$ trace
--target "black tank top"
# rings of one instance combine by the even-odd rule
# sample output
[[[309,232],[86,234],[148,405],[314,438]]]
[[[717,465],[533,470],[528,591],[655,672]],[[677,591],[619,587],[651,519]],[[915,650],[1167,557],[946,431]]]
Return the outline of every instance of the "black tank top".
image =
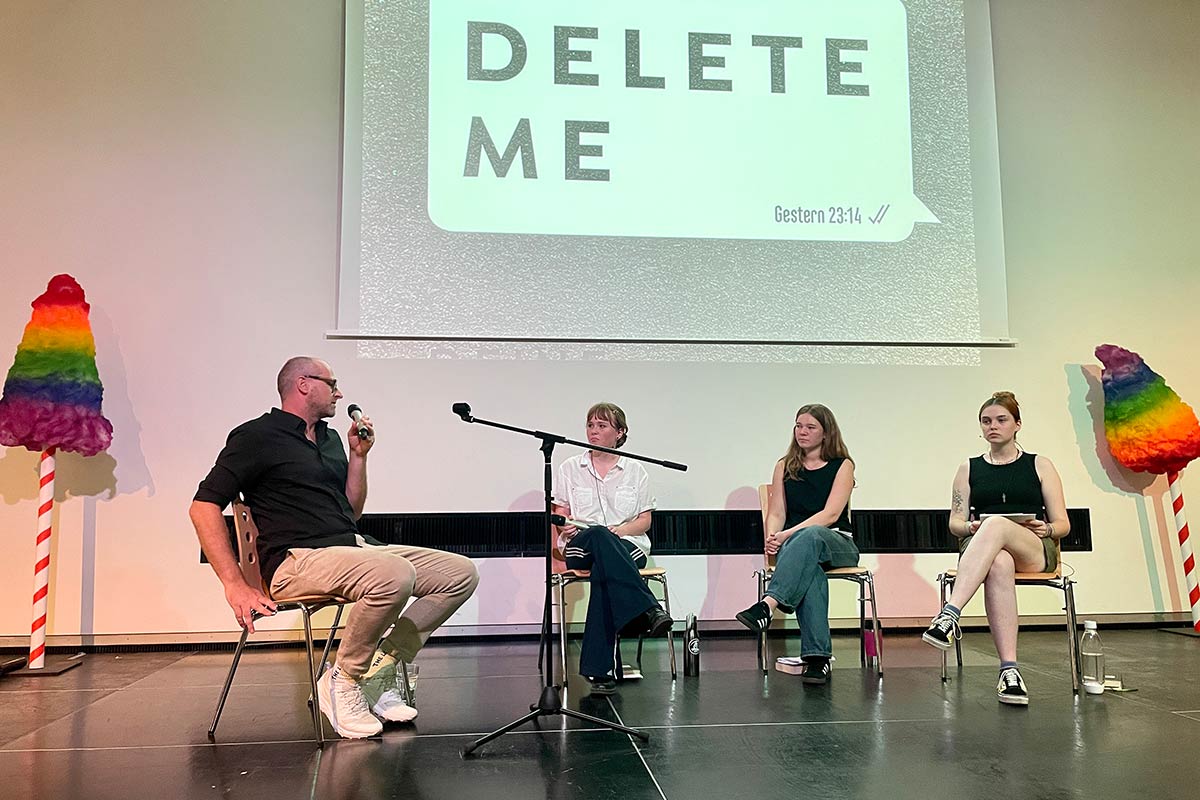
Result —
[[[826,465],[815,470],[801,470],[796,480],[785,478],[784,487],[786,506],[786,515],[785,528],[790,528],[824,509],[832,489],[835,477],[845,458],[833,458]],[[831,527],[852,534],[849,505],[848,501],[838,519]]]
[[[1033,513],[1044,519],[1044,503],[1040,481],[1035,468],[1035,454],[1026,452],[1010,464],[994,465],[989,463],[981,456],[969,459],[970,504],[976,514]]]

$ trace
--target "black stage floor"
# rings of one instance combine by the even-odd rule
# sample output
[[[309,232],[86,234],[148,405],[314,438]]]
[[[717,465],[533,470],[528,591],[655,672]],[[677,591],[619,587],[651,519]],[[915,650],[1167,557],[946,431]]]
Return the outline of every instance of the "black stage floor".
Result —
[[[431,645],[419,660],[418,724],[387,729],[380,740],[331,741],[321,753],[312,742],[302,650],[263,650],[246,654],[214,744],[205,735],[230,656],[229,652],[97,654],[59,678],[0,678],[0,798],[254,798],[693,798],[968,798],[1200,798],[1200,640],[1149,630],[1103,631],[1109,673],[1120,673],[1134,694],[1072,695],[1062,632],[1040,631],[1021,634],[1022,665],[1032,698],[1029,708],[1000,706],[994,696],[996,665],[987,634],[966,634],[963,668],[941,683],[936,652],[911,635],[888,636],[884,679],[858,666],[856,638],[834,637],[838,657],[830,686],[809,688],[792,675],[756,672],[752,639],[706,639],[700,678],[670,680],[664,641],[648,643],[643,680],[624,684],[613,699],[581,697],[577,678],[570,706],[647,730],[650,743],[552,718],[501,738],[465,760],[458,755],[466,742],[524,713],[539,687],[534,643]],[[798,649],[797,639],[774,641],[775,656]]]

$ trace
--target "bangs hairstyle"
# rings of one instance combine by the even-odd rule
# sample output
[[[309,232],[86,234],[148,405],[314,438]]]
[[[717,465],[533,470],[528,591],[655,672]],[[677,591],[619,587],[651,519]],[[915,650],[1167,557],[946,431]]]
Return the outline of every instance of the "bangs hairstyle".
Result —
[[[823,430],[823,438],[821,450],[821,459],[827,462],[835,458],[844,458],[853,461],[846,446],[834,415],[828,408],[820,404],[810,404],[801,407],[796,413],[796,418],[807,413],[815,418]],[[803,454],[795,438],[794,428],[787,452],[783,458],[785,478],[794,480],[799,478],[803,470],[802,462]]]
[[[615,404],[606,402],[601,402],[592,406],[587,412],[586,421],[597,419],[607,422],[615,428],[621,431],[620,436],[614,445],[619,449],[627,440],[628,426],[625,413],[620,407]]]
[[[984,411],[991,406],[1000,406],[1007,410],[1012,416],[1015,422],[1021,423],[1021,417],[1019,404],[1014,394],[1009,391],[997,391],[987,400],[980,407],[977,419],[981,418]]]

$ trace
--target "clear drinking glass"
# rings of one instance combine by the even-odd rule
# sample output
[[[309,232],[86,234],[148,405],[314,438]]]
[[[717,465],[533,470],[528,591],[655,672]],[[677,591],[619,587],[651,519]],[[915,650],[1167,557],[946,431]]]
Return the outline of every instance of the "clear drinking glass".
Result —
[[[408,689],[408,696],[410,704],[415,705],[415,693],[420,671],[420,666],[409,664],[407,667]]]

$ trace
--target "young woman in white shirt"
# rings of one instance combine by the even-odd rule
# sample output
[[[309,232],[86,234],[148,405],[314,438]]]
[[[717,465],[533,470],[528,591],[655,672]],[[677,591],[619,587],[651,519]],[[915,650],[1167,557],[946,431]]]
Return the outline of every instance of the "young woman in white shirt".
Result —
[[[554,511],[579,524],[559,528],[559,547],[569,570],[590,570],[591,595],[586,618],[579,671],[592,685],[593,694],[613,694],[621,665],[616,656],[617,633],[663,635],[673,624],[637,572],[646,564],[650,549],[649,530],[655,502],[649,490],[648,474],[639,462],[603,451],[589,451],[561,463],[554,492]],[[628,426],[624,410],[612,403],[598,403],[588,410],[586,419],[588,443],[612,449],[620,448],[627,440]]]

